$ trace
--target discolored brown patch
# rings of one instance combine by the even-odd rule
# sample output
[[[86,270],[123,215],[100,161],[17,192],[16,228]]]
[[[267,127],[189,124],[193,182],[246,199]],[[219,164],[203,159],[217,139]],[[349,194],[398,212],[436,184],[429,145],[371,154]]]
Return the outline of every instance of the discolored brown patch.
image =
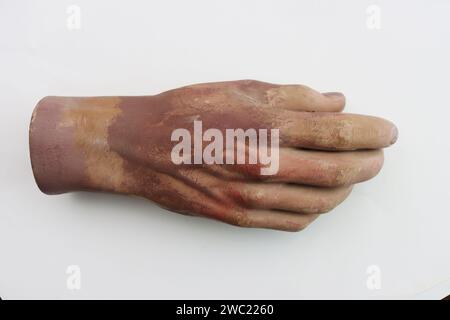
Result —
[[[120,101],[119,97],[98,97],[96,98],[73,98],[66,101],[63,114],[58,126],[62,128],[72,128],[74,131],[74,138],[76,146],[83,154],[84,158],[85,173],[91,187],[102,190],[121,192],[125,177],[123,169],[123,159],[115,152],[111,150],[108,144],[108,128],[116,116],[120,114],[121,110],[117,107]]]

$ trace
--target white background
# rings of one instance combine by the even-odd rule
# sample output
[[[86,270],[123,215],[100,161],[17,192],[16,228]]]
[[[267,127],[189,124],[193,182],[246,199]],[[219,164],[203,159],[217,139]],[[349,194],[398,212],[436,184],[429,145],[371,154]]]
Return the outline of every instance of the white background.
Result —
[[[214,1],[34,1],[0,0],[0,296],[5,299],[22,298],[404,298],[414,298],[440,283],[441,292],[426,295],[432,298],[440,298],[450,293],[450,283],[442,284],[450,278],[449,147],[450,1],[297,1]],[[302,83],[323,91],[343,91],[348,97],[347,111],[382,116],[396,123],[400,132],[398,143],[385,152],[385,167],[375,179],[357,186],[348,200],[332,212],[321,217],[302,233],[286,233],[267,230],[242,229],[204,219],[185,217],[162,210],[146,200],[114,195],[81,193],[50,196],[40,193],[32,177],[28,147],[28,126],[33,107],[45,95],[146,95],[193,83],[245,78],[280,83]],[[69,290],[66,284],[68,265],[78,265],[81,270],[81,290]],[[70,14],[66,10],[71,4],[81,8],[81,29],[70,29],[67,25]],[[381,12],[380,29],[367,28],[369,5],[377,5]],[[380,269],[380,290],[369,290],[367,268],[372,265]]]

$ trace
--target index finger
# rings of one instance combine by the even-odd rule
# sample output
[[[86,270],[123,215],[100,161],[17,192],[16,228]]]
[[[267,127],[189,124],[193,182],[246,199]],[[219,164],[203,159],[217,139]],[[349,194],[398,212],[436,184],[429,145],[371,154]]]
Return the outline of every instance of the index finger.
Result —
[[[285,119],[281,125],[280,134],[281,145],[314,149],[321,150],[346,150],[369,149],[375,149],[387,147],[396,142],[398,135],[398,129],[392,122],[378,117],[353,114],[335,113],[319,113],[297,112],[286,111],[283,115]]]

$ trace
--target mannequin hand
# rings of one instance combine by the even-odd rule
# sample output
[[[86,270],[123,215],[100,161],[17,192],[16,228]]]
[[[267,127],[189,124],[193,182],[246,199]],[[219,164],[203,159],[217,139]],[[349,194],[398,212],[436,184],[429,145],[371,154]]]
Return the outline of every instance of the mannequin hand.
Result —
[[[106,97],[84,98],[50,97],[42,99],[35,110],[30,128],[30,150],[35,178],[41,190],[47,193],[59,193],[78,190],[91,190],[115,192],[145,197],[165,208],[179,213],[209,217],[239,226],[267,228],[291,231],[301,230],[321,214],[329,211],[343,201],[349,194],[354,184],[374,177],[383,165],[383,148],[392,145],[397,138],[397,129],[390,121],[375,117],[341,113],[345,103],[344,95],[337,93],[321,94],[307,87],[299,85],[277,85],[249,80],[193,85],[165,92],[154,96],[132,97]],[[231,163],[226,164],[226,129],[254,129],[258,134],[260,129],[267,129],[269,143],[276,134],[270,129],[279,129],[279,138],[278,163],[264,163],[258,158],[257,163],[236,163],[239,152],[237,146]],[[211,141],[195,141],[194,122],[201,123],[203,133],[212,128],[223,135],[223,156],[216,157],[225,163],[206,164],[204,149]],[[174,133],[178,128],[190,133],[192,148],[174,160],[174,148],[182,139]],[[196,142],[200,149],[200,158],[194,156]],[[248,142],[243,150],[249,155],[252,149]],[[262,174],[262,170],[271,166],[273,170],[268,174]]]

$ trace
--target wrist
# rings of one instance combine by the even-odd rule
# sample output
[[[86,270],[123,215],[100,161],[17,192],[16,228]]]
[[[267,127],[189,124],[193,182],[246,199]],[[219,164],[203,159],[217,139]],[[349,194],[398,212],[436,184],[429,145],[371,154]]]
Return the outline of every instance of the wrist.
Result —
[[[118,104],[119,98],[114,97],[82,98],[60,97],[46,97],[39,102],[35,109],[31,120],[29,133],[30,155],[33,173],[37,184],[41,191],[48,194],[56,194],[80,190],[106,190],[115,188],[114,173],[114,165],[118,165],[118,159],[111,159],[107,138],[107,130],[110,123],[119,112]]]

